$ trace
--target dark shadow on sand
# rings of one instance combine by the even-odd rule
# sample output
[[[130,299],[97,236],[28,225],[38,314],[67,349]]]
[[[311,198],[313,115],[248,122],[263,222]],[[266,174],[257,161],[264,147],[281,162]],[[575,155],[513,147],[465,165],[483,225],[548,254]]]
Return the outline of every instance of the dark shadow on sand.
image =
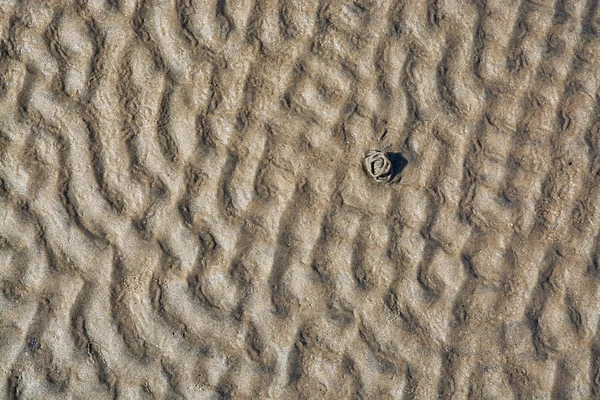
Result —
[[[401,153],[397,152],[386,152],[386,156],[388,157],[392,164],[392,176],[391,181],[396,183],[399,179],[395,178],[400,175],[408,163],[407,158],[403,157]]]

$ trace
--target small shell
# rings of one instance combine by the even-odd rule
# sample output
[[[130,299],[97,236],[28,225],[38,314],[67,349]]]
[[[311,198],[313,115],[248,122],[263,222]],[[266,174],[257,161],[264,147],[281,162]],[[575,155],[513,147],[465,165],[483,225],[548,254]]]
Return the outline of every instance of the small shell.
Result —
[[[378,150],[372,150],[365,153],[364,160],[364,166],[368,174],[378,182],[388,182],[392,179],[393,173],[392,163],[388,157],[385,152]]]

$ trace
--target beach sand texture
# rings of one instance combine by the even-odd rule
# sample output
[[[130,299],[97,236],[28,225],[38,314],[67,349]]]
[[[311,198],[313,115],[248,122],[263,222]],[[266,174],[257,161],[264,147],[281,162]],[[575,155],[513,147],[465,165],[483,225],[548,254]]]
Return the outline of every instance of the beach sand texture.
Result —
[[[600,11],[597,1],[457,0],[0,0],[0,399],[600,399],[600,233]],[[403,156],[407,162],[390,183],[378,182],[365,172],[362,158],[373,149]]]

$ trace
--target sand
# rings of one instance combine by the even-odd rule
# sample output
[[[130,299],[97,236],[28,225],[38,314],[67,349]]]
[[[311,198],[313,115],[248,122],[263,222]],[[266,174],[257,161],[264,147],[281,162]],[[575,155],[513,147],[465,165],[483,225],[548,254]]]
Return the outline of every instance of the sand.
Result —
[[[427,0],[0,0],[0,399],[600,399],[600,270],[598,258],[600,247],[600,11],[597,1]],[[375,179],[365,171],[364,156],[374,149],[390,155],[394,176]]]

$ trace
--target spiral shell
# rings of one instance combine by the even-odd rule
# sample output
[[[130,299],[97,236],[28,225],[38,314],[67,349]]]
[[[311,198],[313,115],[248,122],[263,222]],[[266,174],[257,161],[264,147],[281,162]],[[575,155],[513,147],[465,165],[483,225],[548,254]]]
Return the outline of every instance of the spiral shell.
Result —
[[[392,179],[393,173],[392,163],[388,157],[385,152],[378,150],[372,150],[365,153],[364,160],[364,166],[368,174],[378,182],[388,182]]]

